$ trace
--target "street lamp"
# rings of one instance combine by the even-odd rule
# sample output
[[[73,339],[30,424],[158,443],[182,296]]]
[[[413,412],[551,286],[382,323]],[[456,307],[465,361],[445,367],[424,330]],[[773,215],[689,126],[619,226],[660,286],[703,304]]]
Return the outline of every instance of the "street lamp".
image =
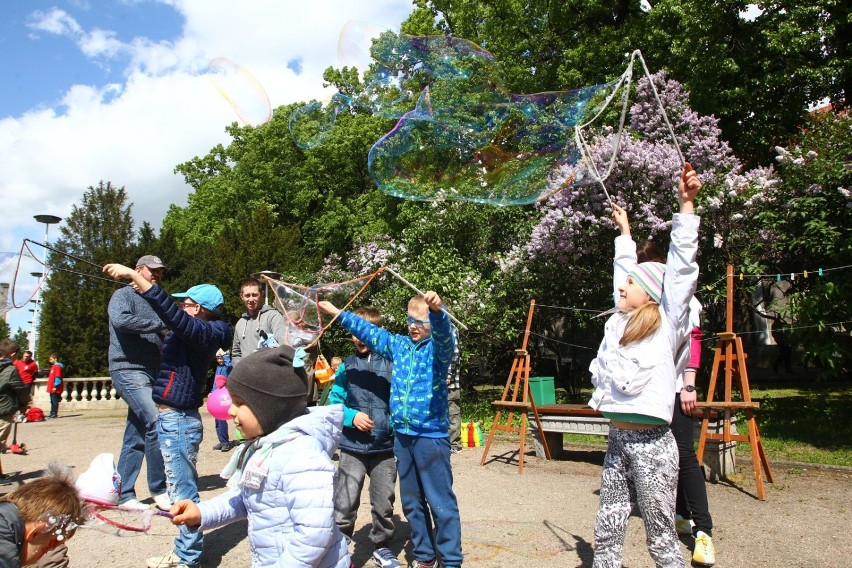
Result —
[[[30,350],[33,354],[33,359],[37,360],[37,351],[38,329],[40,321],[39,315],[43,282],[46,273],[36,272],[32,272],[31,275],[39,279],[35,303],[35,312],[34,312],[32,332],[30,339]],[[45,229],[44,248],[42,265],[47,268],[46,262],[49,228],[50,224],[58,224],[63,219],[57,216],[46,214],[42,214],[33,216],[36,221],[45,225]]]
[[[278,279],[282,278],[283,274],[273,271],[265,270],[260,272],[251,274],[251,276],[256,279],[264,281],[265,287],[265,305],[269,305],[269,287],[268,280],[262,279],[262,275],[272,279]]]

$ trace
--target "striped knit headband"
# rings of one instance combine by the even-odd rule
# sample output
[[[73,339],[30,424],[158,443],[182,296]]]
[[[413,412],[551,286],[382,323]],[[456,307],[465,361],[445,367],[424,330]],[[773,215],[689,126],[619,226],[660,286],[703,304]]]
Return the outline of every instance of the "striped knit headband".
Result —
[[[664,264],[657,262],[645,262],[637,265],[633,270],[629,272],[629,276],[657,303],[661,303],[661,299],[663,284],[663,279],[666,268]]]

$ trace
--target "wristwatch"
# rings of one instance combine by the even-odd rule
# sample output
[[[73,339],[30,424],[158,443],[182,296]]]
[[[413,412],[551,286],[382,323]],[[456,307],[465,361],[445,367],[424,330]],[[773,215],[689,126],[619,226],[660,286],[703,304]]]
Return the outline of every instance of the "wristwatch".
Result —
[[[683,389],[681,390],[685,390],[687,392],[693,392],[696,390],[694,385],[684,385]]]

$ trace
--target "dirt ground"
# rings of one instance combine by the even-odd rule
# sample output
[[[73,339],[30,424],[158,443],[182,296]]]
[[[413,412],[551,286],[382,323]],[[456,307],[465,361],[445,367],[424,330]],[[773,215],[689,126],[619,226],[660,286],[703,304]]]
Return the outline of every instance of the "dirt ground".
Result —
[[[482,448],[466,449],[453,457],[455,487],[461,510],[463,545],[466,566],[489,568],[512,566],[539,568],[555,566],[591,566],[594,522],[597,507],[603,451],[594,449],[567,451],[557,460],[548,462],[528,455],[523,475],[517,475],[517,463],[498,458],[481,467]],[[852,558],[852,478],[850,472],[821,470],[777,464],[773,467],[775,482],[767,485],[767,500],[761,503],[754,496],[754,483],[750,462],[741,460],[735,483],[708,484],[718,567],[742,567],[834,567],[849,566]],[[125,418],[119,411],[87,411],[65,414],[56,420],[20,425],[17,439],[26,443],[29,455],[2,455],[3,471],[13,474],[13,484],[0,487],[2,493],[38,476],[49,461],[55,460],[72,465],[79,475],[98,452],[119,454]],[[97,530],[81,530],[69,543],[71,566],[83,567],[139,568],[145,565],[146,556],[169,552],[176,531],[165,518],[155,517],[151,532],[135,537],[116,537]],[[250,563],[245,521],[206,533],[203,567],[248,567]],[[206,436],[198,461],[202,499],[217,495],[225,484],[218,475],[230,455],[211,450],[216,442],[212,418],[204,414]],[[641,517],[631,517],[623,564],[631,568],[654,566],[646,550]],[[357,567],[370,566],[369,505],[363,501],[356,528],[353,561]],[[408,528],[397,500],[397,533],[392,547],[404,565],[411,560]],[[507,440],[492,448],[491,455],[510,457],[518,445]],[[140,499],[149,499],[142,472],[136,488]],[[690,541],[682,541],[686,567],[690,564]]]

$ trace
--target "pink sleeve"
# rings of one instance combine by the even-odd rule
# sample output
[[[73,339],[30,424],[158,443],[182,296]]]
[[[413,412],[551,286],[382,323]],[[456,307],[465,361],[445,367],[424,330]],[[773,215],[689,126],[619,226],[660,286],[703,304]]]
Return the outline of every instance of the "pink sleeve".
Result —
[[[687,367],[689,369],[697,369],[700,367],[701,349],[701,341],[703,337],[703,333],[697,325],[691,330],[690,351],[690,355]]]

